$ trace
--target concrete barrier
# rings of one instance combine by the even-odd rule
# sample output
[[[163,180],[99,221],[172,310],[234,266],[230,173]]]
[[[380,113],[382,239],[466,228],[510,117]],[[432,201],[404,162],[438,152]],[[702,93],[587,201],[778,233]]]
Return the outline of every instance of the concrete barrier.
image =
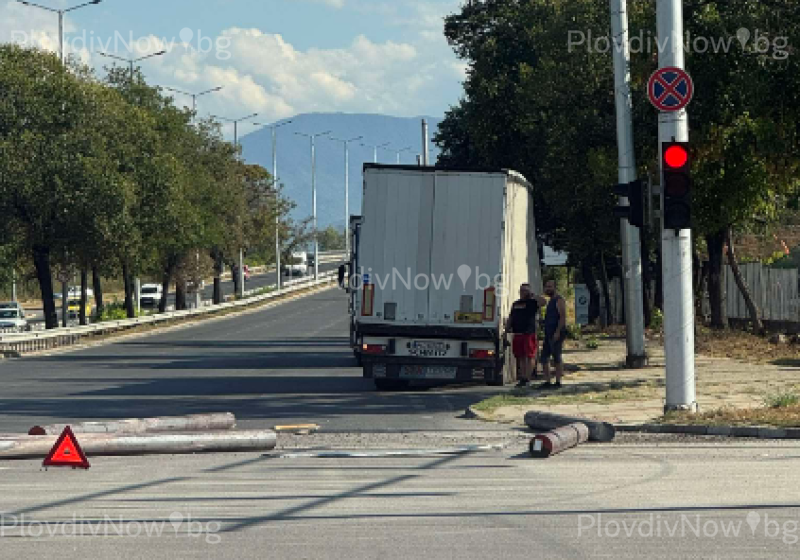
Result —
[[[609,442],[613,440],[615,436],[615,429],[612,424],[583,418],[566,416],[552,413],[535,411],[529,411],[524,418],[525,424],[529,427],[535,430],[544,430],[548,431],[575,423],[581,423],[587,425],[589,432],[589,440],[597,442]]]
[[[88,422],[69,424],[72,431],[77,434],[102,434],[106,433],[129,434],[159,433],[172,432],[198,432],[228,430],[233,429],[237,423],[235,417],[231,412],[190,415],[178,417],[135,418],[112,421]],[[59,435],[68,424],[54,424],[45,426],[35,426],[29,430],[28,435]]]
[[[77,437],[82,449],[87,456],[113,456],[159,454],[188,454],[195,453],[261,451],[274,449],[277,442],[276,432],[270,430],[215,433],[122,435],[100,434],[83,434]],[[44,459],[55,444],[57,437],[52,435],[38,436],[0,436],[0,459]]]
[[[545,458],[565,451],[589,440],[589,428],[583,423],[574,423],[556,429],[546,433],[537,435],[530,441],[529,448],[531,456],[535,458]]]

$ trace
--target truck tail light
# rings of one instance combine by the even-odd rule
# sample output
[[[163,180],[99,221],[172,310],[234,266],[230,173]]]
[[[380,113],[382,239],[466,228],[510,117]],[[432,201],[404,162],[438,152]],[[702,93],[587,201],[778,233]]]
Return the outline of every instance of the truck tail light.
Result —
[[[496,298],[496,291],[494,287],[490,287],[484,290],[483,320],[489,322],[495,320]]]
[[[365,284],[363,287],[362,305],[362,309],[361,316],[372,316],[374,312],[374,285],[370,284]]]
[[[494,350],[482,349],[470,349],[470,358],[479,359],[489,359],[493,358],[495,353]]]
[[[362,344],[362,353],[365,354],[380,355],[386,353],[387,348],[385,345],[375,344]]]

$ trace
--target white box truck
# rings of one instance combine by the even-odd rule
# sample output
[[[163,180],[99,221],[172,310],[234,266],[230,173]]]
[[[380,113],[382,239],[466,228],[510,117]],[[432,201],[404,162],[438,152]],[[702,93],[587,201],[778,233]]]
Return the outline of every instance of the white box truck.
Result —
[[[514,171],[464,171],[432,167],[392,166],[367,163],[364,168],[363,216],[351,224],[354,244],[349,277],[352,341],[366,378],[373,378],[379,390],[400,388],[412,380],[461,382],[478,378],[496,386],[511,381],[510,350],[504,335],[504,324],[521,283],[529,282],[536,293],[541,293],[542,283],[535,227],[532,184]]]

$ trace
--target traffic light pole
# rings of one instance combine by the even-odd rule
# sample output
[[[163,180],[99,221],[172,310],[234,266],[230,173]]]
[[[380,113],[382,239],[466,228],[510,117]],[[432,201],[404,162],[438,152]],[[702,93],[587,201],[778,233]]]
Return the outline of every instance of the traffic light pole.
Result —
[[[664,316],[666,371],[666,401],[665,410],[696,410],[695,376],[694,369],[694,322],[691,245],[691,229],[666,230],[662,228],[662,272],[664,296]],[[660,42],[665,41],[659,52],[659,67],[673,67],[684,68],[682,0],[657,0],[657,33]],[[659,118],[659,143],[678,141],[687,142],[689,138],[688,115],[685,109],[678,112],[670,113],[661,112]],[[661,154],[661,144],[657,152]]]
[[[619,184],[629,184],[637,179],[633,136],[629,41],[628,40],[628,19],[626,10],[627,0],[610,0],[610,6],[614,44],[613,53],[619,163]],[[647,363],[644,327],[644,308],[640,230],[632,225],[626,217],[621,222],[621,233],[623,257],[627,343],[626,365],[630,368],[643,368]],[[628,206],[628,197],[620,197],[620,206]]]

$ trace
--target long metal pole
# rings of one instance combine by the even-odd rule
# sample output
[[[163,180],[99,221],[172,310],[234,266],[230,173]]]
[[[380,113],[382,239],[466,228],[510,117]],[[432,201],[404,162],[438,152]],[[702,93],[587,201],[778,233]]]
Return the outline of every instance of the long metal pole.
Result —
[[[615,89],[618,149],[618,177],[620,185],[630,183],[637,178],[633,133],[628,19],[627,12],[627,0],[610,0],[612,37],[614,38],[613,61],[615,80]],[[621,222],[621,234],[623,258],[627,344],[626,365],[631,368],[640,368],[645,366],[647,362],[645,343],[640,230],[623,218]],[[620,206],[628,206],[627,197],[620,197]]]
[[[429,165],[429,134],[428,123],[426,119],[422,119],[422,165],[427,166]]]
[[[678,231],[664,230],[662,220],[662,260],[663,264],[665,349],[666,363],[666,401],[665,410],[697,410],[694,364],[694,318],[692,281],[691,230],[685,229]],[[657,0],[657,35],[666,45],[659,53],[659,68],[671,66],[684,68],[682,0]],[[676,113],[661,113],[659,117],[659,143],[671,141],[689,141],[688,113],[683,110]],[[659,144],[658,153],[662,150]]]
[[[277,126],[272,126],[272,158],[273,179],[275,191],[275,229],[276,272],[277,280],[276,287],[281,290],[281,270],[280,237],[279,233],[280,227],[280,215],[278,205],[279,200],[277,186]]]
[[[378,150],[377,146],[375,146],[374,149],[373,163],[376,164],[377,164],[378,160],[377,154]]]
[[[62,66],[65,62],[64,41],[64,11],[58,11],[59,21],[59,54]]]
[[[315,139],[315,135],[311,135],[311,153],[312,175],[312,224],[314,248],[314,279],[317,280],[319,271],[318,248],[317,215],[317,202],[316,179],[316,160]]]
[[[344,227],[346,248],[345,246],[346,258],[349,259],[350,251],[350,238],[348,234],[349,230],[350,213],[349,208],[349,141],[344,141],[345,167],[345,223]]]
[[[17,291],[16,272],[16,268],[12,269],[12,301],[15,302],[17,301]]]

